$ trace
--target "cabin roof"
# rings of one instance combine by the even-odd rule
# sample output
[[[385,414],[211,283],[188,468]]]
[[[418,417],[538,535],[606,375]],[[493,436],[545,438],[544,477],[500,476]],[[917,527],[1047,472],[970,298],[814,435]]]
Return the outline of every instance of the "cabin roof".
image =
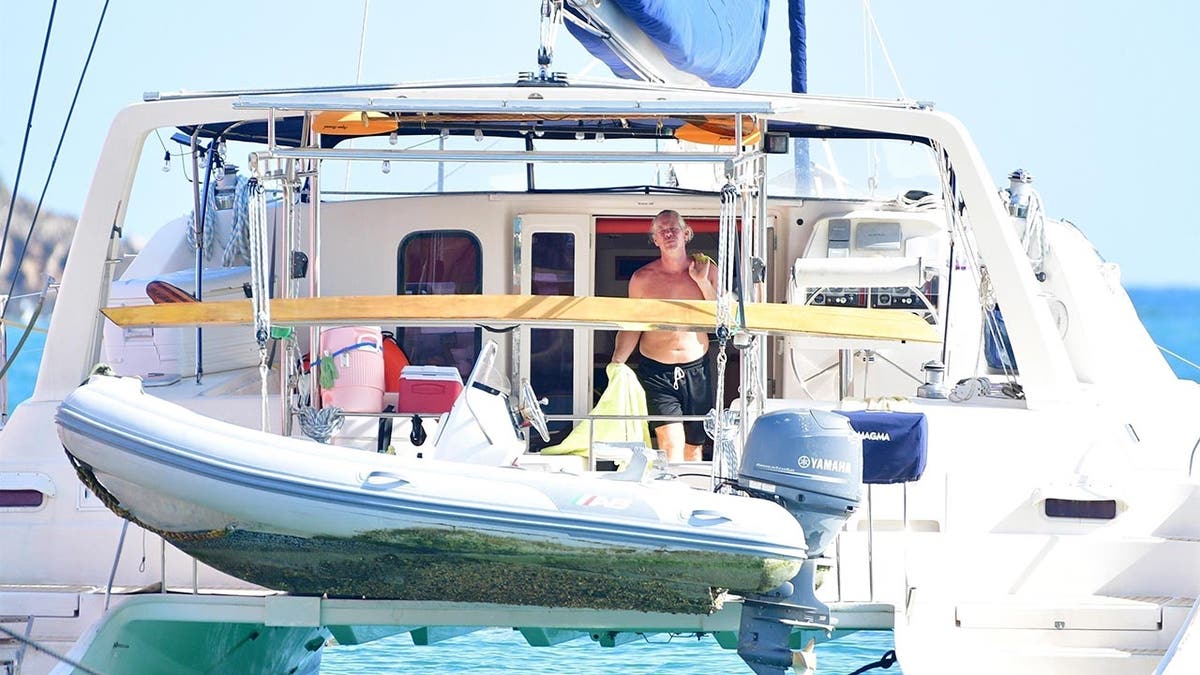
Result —
[[[436,133],[455,136],[526,137],[564,141],[602,132],[607,138],[671,139],[684,126],[709,123],[730,127],[736,114],[766,117],[769,130],[797,138],[889,138],[925,142],[921,138],[862,129],[812,124],[775,118],[775,113],[792,110],[810,100],[833,101],[854,106],[921,109],[930,107],[916,101],[839,98],[707,88],[654,85],[611,81],[553,86],[543,82],[490,83],[466,82],[426,83],[215,92],[147,93],[147,102],[221,97],[234,99],[233,108],[264,111],[262,120],[220,121],[178,127],[185,133],[203,138],[264,143],[267,139],[267,110],[275,111],[275,140],[280,146],[300,146],[305,113],[342,110],[385,115],[394,118],[399,125],[377,133],[370,130],[352,136],[322,135],[321,147],[334,147],[347,138],[388,134],[426,136]]]

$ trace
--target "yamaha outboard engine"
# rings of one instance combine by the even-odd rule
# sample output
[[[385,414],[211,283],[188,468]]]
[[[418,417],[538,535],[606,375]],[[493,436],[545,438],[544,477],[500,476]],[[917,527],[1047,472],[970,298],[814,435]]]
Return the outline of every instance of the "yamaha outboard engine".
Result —
[[[747,437],[739,471],[738,487],[750,495],[775,501],[785,507],[804,527],[809,559],[805,561],[796,577],[771,592],[745,597],[739,633],[738,653],[757,674],[780,673],[792,665],[793,656],[787,645],[793,626],[827,629],[832,627],[828,607],[815,598],[816,558],[821,555],[859,505],[862,488],[862,441],[844,416],[821,410],[793,409],[764,414],[756,420]]]

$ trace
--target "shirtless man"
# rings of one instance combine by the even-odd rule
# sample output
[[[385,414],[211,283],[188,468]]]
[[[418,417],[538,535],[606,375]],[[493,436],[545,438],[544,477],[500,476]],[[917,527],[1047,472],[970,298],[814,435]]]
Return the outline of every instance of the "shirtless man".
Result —
[[[620,331],[617,335],[612,361],[623,364],[638,346],[642,357],[637,374],[645,390],[649,415],[702,415],[708,413],[714,403],[714,389],[707,357],[709,341],[706,333],[675,331]],[[660,258],[638,269],[630,279],[629,298],[695,299],[716,300],[717,271],[709,258],[700,263],[687,255],[686,244],[693,238],[693,232],[680,215],[672,210],[663,210],[653,218],[650,230],[651,241],[660,249]],[[659,449],[664,450],[669,461],[700,461],[706,436],[702,421],[682,423],[649,422],[650,428],[655,432]]]

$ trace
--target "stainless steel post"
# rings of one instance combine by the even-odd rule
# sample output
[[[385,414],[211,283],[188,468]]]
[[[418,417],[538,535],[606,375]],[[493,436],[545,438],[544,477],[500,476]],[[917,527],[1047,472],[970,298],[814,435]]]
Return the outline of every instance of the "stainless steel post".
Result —
[[[208,193],[216,144],[216,139],[211,139],[206,152],[206,164],[204,182],[200,185],[197,153],[199,126],[191,137],[191,154],[193,170],[193,179],[192,183],[194,207],[193,216],[194,221],[193,226],[196,244],[194,278],[194,296],[199,301],[203,301],[202,280],[204,249],[203,243],[204,233],[204,222],[207,215]],[[196,340],[195,361],[196,370],[195,377],[197,385],[201,383],[203,374],[203,326],[197,325],[195,329]]]
[[[123,519],[122,529],[119,538],[117,547],[105,592],[104,610],[108,610],[111,598],[112,590],[128,527],[129,521]]]
[[[872,486],[868,483],[867,488],[868,532],[867,542],[868,566],[868,574],[869,600],[873,602],[875,598],[874,591],[873,541],[873,532],[874,528],[873,511]]]
[[[845,399],[849,394],[853,381],[853,361],[852,352],[846,348],[839,351],[838,361],[839,375],[839,400]]]

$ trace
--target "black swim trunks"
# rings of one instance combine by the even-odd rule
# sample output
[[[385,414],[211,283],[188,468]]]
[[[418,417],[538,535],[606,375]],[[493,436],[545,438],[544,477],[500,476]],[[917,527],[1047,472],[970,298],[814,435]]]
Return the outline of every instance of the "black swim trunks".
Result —
[[[636,373],[645,391],[649,415],[679,416],[707,414],[713,407],[715,397],[709,361],[706,355],[692,362],[675,364],[665,364],[649,358],[643,354]],[[708,438],[701,421],[684,422],[686,444],[703,445]],[[649,421],[649,426],[652,430],[671,422]]]

